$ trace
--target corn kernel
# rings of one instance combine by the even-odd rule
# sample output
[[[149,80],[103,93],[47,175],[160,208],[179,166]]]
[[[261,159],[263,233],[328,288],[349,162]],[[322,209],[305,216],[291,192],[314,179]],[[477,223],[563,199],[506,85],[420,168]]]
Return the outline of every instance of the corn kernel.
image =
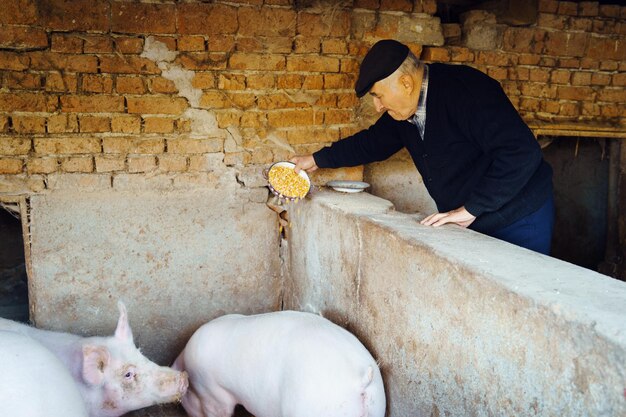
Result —
[[[309,185],[306,179],[295,173],[294,168],[279,166],[275,166],[270,169],[268,176],[269,182],[276,192],[286,197],[297,198],[303,198],[309,190]]]

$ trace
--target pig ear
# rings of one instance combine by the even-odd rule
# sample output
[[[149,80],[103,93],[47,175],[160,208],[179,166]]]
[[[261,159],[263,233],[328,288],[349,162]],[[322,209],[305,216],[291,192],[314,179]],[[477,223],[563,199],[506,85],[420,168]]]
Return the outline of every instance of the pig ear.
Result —
[[[99,385],[103,382],[104,376],[104,369],[108,366],[110,358],[109,352],[107,348],[103,346],[91,345],[84,345],[82,349],[83,353],[83,367],[82,372],[83,378],[89,385]]]
[[[123,341],[127,341],[133,344],[133,337],[131,329],[128,321],[127,312],[125,306],[122,301],[118,301],[118,307],[120,315],[115,332],[115,337]]]

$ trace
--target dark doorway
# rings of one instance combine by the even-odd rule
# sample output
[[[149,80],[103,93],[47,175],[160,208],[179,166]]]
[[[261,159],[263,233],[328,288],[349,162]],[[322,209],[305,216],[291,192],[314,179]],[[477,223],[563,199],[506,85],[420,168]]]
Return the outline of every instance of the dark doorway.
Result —
[[[28,289],[24,247],[21,222],[17,215],[0,206],[0,317],[25,322],[29,321],[28,302]]]
[[[559,137],[550,139],[541,139],[550,143],[543,148],[544,157],[551,165],[554,171],[555,204],[556,216],[552,252],[553,257],[596,271],[605,258],[607,235],[607,217],[609,162],[609,152],[608,139]]]

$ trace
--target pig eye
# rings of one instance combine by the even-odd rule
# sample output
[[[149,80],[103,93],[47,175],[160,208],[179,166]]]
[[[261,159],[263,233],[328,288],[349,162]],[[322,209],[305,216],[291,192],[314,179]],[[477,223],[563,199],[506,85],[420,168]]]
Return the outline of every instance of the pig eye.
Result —
[[[130,380],[134,378],[135,374],[134,372],[129,370],[124,374],[124,378],[127,380]]]

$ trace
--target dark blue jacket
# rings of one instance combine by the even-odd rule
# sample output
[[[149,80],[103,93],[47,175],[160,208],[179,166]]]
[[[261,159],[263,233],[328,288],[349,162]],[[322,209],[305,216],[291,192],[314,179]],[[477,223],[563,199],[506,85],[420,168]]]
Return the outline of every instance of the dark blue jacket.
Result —
[[[464,206],[476,219],[469,228],[485,233],[494,232],[537,210],[552,194],[552,168],[543,160],[540,147],[531,131],[523,121],[497,81],[477,70],[464,65],[430,64],[424,139],[420,138],[417,127],[407,121],[396,121],[386,113],[371,127],[339,141],[313,154],[319,168],[334,168],[359,165],[384,160],[406,147],[422,177],[426,188],[438,207],[439,212],[446,212]]]

